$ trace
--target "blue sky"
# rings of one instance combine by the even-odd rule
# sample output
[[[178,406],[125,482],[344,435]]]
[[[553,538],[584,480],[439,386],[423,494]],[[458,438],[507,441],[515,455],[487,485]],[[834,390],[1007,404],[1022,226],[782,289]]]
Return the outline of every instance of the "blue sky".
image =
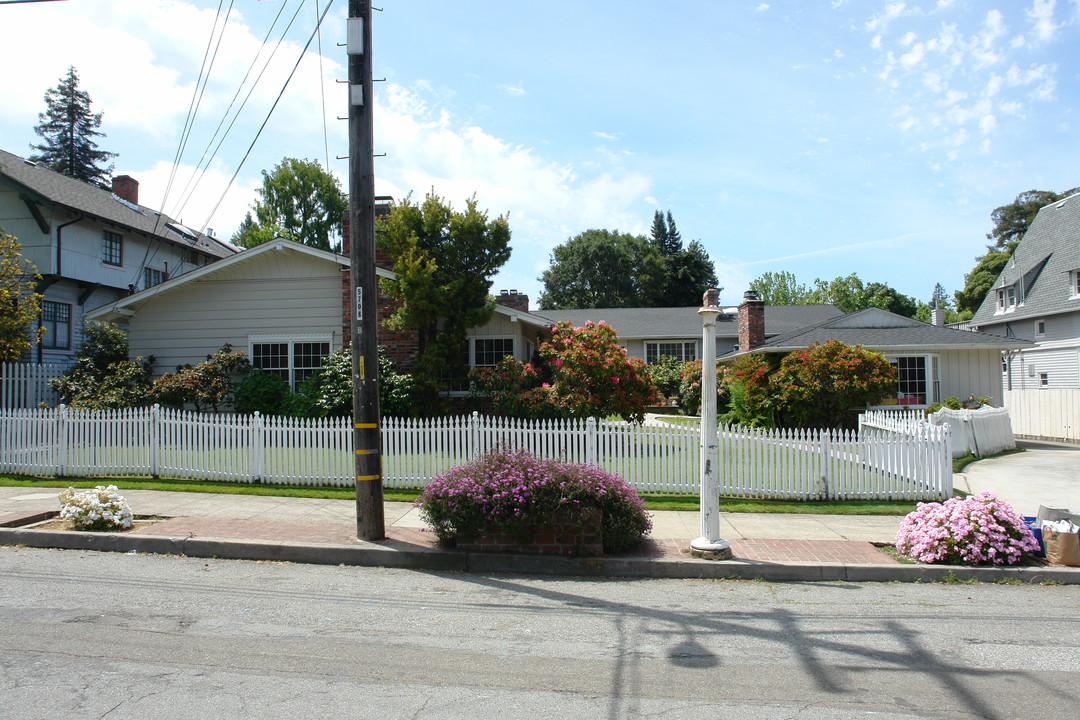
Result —
[[[926,300],[937,281],[953,292],[984,249],[992,209],[1033,188],[1060,191],[1080,185],[1076,111],[1080,90],[1076,52],[1080,23],[1079,0],[751,2],[584,2],[384,0],[373,21],[376,100],[377,194],[421,196],[432,188],[460,208],[472,193],[492,215],[509,213],[514,254],[492,289],[513,288],[537,297],[552,247],[591,227],[646,233],[655,210],[671,211],[685,240],[700,240],[716,264],[724,303],[737,303],[749,280],[766,271],[791,271],[804,283],[854,272]],[[347,149],[344,85],[344,0],[334,2],[323,28],[321,61],[314,43],[232,186],[230,181],[315,24],[316,2],[285,1],[283,18],[300,12],[217,155],[195,183],[187,182],[260,46],[282,0],[236,0],[185,152],[167,198],[166,188],[218,4],[192,0],[73,0],[0,6],[0,22],[9,29],[5,55],[23,60],[1,80],[0,147],[26,156],[45,93],[73,63],[104,118],[104,148],[119,153],[115,170],[140,180],[142,204],[165,204],[164,210],[226,238],[235,230],[267,170],[286,156],[320,160],[344,181]]]

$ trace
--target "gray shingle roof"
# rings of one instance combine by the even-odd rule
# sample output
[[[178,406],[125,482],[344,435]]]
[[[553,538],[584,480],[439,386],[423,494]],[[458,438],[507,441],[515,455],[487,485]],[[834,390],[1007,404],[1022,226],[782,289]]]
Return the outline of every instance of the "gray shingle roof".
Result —
[[[184,227],[174,220],[147,207],[133,205],[118,198],[109,191],[79,180],[74,179],[27,161],[19,156],[0,150],[0,182],[44,204],[58,205],[77,213],[93,217],[105,222],[220,258],[229,257],[239,250],[228,244]]]
[[[849,345],[858,345],[877,350],[892,348],[918,348],[928,350],[937,349],[986,348],[1010,349],[1030,346],[1034,343],[982,332],[967,331],[932,325],[876,308],[869,308],[838,318],[830,319],[816,325],[803,328],[772,338],[753,352],[786,352],[807,347],[813,343],[837,340]]]
[[[1080,310],[1080,299],[1071,296],[1069,285],[1069,272],[1080,270],[1080,193],[1040,209],[1015,251],[1012,258],[997,279],[970,323],[979,326],[988,326],[1024,318],[1031,318],[1065,311]],[[1017,284],[1017,306],[1012,311],[997,313],[996,289]]]
[[[552,324],[565,320],[576,326],[584,325],[588,321],[604,321],[614,328],[620,339],[655,338],[689,338],[701,336],[703,322],[697,312],[699,308],[695,307],[579,309],[532,311],[532,315],[544,318]],[[777,335],[843,315],[842,311],[831,305],[765,306],[765,336]],[[717,337],[738,337],[736,306],[727,306],[717,319]]]

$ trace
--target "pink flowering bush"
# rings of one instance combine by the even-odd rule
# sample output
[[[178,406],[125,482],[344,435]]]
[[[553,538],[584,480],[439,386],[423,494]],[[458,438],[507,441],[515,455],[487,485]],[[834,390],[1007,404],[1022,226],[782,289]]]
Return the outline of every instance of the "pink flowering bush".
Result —
[[[901,521],[896,538],[896,548],[902,555],[926,563],[1015,565],[1023,556],[1038,550],[1039,545],[1026,524],[1010,505],[991,494],[986,492],[964,498],[953,497],[942,503],[921,503]]]
[[[534,526],[544,526],[560,508],[596,508],[602,511],[602,537],[605,551],[616,552],[636,544],[651,528],[651,518],[642,501],[624,480],[595,466],[539,458],[523,450],[496,449],[471,463],[453,468],[427,485],[416,502],[423,517],[441,542],[448,543],[458,538],[500,533],[526,537]]]

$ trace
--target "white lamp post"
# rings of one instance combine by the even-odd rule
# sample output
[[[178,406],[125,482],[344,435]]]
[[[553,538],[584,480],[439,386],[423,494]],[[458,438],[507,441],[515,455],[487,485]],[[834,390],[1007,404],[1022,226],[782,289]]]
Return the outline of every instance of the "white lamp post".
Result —
[[[716,366],[716,319],[721,311],[719,307],[719,290],[711,288],[704,293],[702,306],[698,312],[703,321],[703,339],[700,430],[701,471],[700,494],[700,536],[691,541],[691,551],[697,556],[712,559],[730,559],[732,555],[729,543],[720,537],[720,529],[717,468],[718,456]]]

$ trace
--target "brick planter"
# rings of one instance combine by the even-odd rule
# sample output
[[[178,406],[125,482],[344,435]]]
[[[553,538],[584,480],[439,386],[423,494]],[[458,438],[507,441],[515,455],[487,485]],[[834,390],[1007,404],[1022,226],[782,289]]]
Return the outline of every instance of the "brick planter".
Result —
[[[531,527],[524,535],[504,534],[492,534],[470,538],[458,537],[455,544],[458,549],[473,551],[572,556],[598,556],[603,554],[602,531],[601,527],[602,511],[596,508],[582,508],[570,510],[561,510],[553,517],[551,522]]]

